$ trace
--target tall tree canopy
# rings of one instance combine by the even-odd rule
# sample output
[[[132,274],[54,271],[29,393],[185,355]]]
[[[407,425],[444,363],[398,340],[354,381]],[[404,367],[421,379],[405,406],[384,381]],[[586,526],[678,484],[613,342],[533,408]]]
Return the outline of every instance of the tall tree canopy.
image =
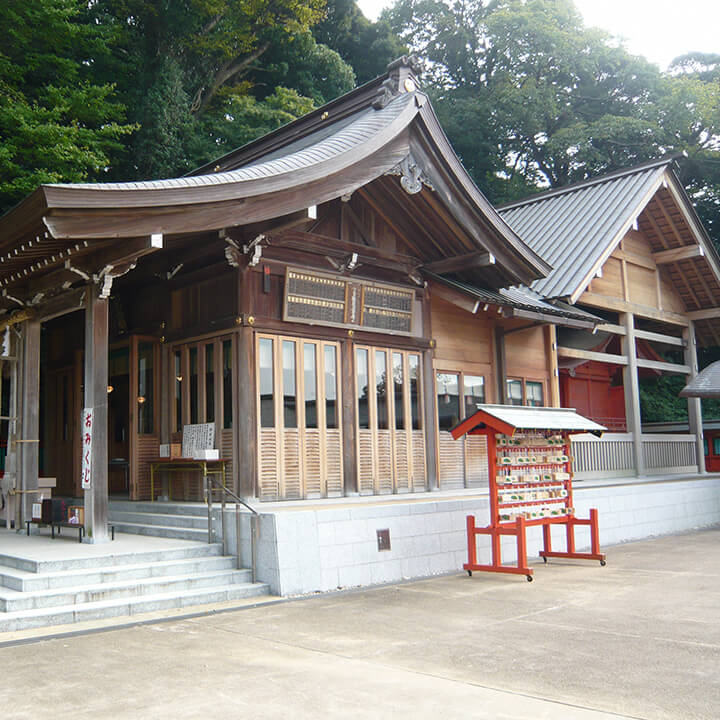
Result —
[[[202,0],[150,2],[146,0],[96,0],[87,9],[92,21],[104,29],[113,40],[110,54],[98,71],[106,79],[117,78],[119,93],[128,100],[129,117],[139,125],[123,157],[118,159],[111,174],[117,178],[155,177],[179,174],[249,139],[256,122],[258,135],[308,110],[353,86],[353,71],[333,52],[317,44],[308,30],[323,16],[325,0]],[[301,100],[302,93],[311,99],[309,103]]]
[[[103,29],[83,21],[80,5],[73,0],[4,0],[0,5],[0,26],[4,35],[0,47],[0,215],[42,183],[64,181],[80,181],[101,176],[115,154],[121,151],[123,139],[133,128],[125,123],[124,107],[113,95],[113,84],[97,80],[94,60],[105,52],[106,40]]]
[[[600,30],[586,28],[572,0],[400,0],[385,16],[400,37],[428,61],[427,81],[439,115],[450,138],[478,183],[496,203],[511,200],[548,186],[555,187],[672,152],[685,152],[689,155],[682,174],[707,222],[713,223],[719,196],[715,168],[720,168],[717,143],[720,132],[717,76],[720,72],[720,57],[696,55],[680,58],[666,75],[642,58],[630,55],[615,38]]]

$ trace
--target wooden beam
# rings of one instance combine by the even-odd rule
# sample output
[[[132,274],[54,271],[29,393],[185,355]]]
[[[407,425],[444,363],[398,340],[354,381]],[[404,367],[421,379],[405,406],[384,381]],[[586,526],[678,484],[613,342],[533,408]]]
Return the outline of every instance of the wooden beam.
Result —
[[[715,307],[702,310],[692,311],[688,312],[687,316],[690,321],[705,320],[720,318],[720,307]]]
[[[685,341],[681,338],[664,334],[639,330],[635,330],[635,336],[640,339],[683,347],[685,346]]]
[[[97,273],[107,265],[118,266],[134,262],[141,257],[154,252],[162,248],[154,237],[149,235],[141,237],[116,240],[112,245],[97,252],[86,254],[76,261],[71,260],[71,264],[89,273]]]
[[[625,250],[617,249],[610,256],[618,259],[623,260],[631,264],[640,266],[652,270],[656,270],[656,263],[641,254]]]
[[[108,515],[108,395],[107,391],[108,371],[108,311],[109,299],[99,297],[99,287],[93,284],[88,287],[86,299],[85,334],[84,408],[93,408],[93,421],[91,445],[91,486],[84,491],[86,541],[93,543],[105,542],[109,540],[107,523]],[[81,423],[81,438],[83,435],[82,415],[74,420]]]
[[[637,367],[641,368],[657,370],[664,372],[686,375],[690,375],[690,369],[689,365],[657,361],[640,358],[636,358]]]
[[[608,363],[619,365],[627,365],[628,361],[624,355],[619,355],[601,352],[591,351],[574,348],[559,346],[557,350],[558,356],[567,358]]]
[[[480,305],[480,300],[474,298],[470,295],[454,289],[437,282],[431,282],[430,289],[432,296],[440,298],[472,314],[476,313]]]
[[[642,431],[639,392],[639,382],[636,349],[634,318],[632,313],[626,312],[621,317],[627,333],[621,338],[621,345],[626,361],[623,371],[623,381],[627,430],[632,433],[634,464],[636,475],[641,476],[645,474],[645,468],[644,451],[642,443]]]
[[[362,262],[383,267],[393,268],[400,272],[415,270],[421,263],[420,259],[406,255],[400,255],[375,248],[334,238],[293,230],[277,235],[270,235],[262,242],[269,246],[293,248],[304,252],[326,256],[343,257],[354,253],[358,253],[358,262]]]
[[[687,326],[690,320],[690,315],[671,312],[621,300],[613,297],[586,291],[581,297],[578,302],[580,304],[586,304],[591,306],[618,312],[631,312],[637,316],[672,324]]]
[[[619,335],[626,335],[626,329],[624,326],[615,324],[607,323],[603,323],[598,325],[597,326],[597,330],[601,332],[606,332]]]
[[[683,260],[705,257],[704,249],[698,245],[690,245],[656,252],[652,253],[652,257],[657,264],[665,264],[674,263]]]
[[[474,252],[447,258],[441,260],[433,261],[422,266],[422,269],[438,274],[453,272],[494,265],[496,261],[494,256],[488,252],[478,251]]]

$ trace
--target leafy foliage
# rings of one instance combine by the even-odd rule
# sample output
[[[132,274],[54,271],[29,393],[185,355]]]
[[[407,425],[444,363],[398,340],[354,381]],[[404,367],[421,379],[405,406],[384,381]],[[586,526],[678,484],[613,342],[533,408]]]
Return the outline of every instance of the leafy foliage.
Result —
[[[123,137],[133,129],[124,122],[124,106],[113,97],[113,85],[95,80],[93,60],[102,49],[104,40],[102,30],[81,22],[79,4],[71,0],[5,0],[0,6],[0,25],[3,29],[3,42],[0,46],[0,214],[44,182],[81,181],[102,176],[112,157],[121,150]],[[35,29],[43,27],[42,34]]]

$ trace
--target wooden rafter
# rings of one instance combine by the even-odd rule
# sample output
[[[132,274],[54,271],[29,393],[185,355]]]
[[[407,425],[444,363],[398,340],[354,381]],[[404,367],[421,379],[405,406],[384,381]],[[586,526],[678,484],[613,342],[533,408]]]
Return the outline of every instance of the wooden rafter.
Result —
[[[669,249],[667,243],[664,238],[664,234],[652,214],[648,205],[648,210],[645,214],[656,233],[659,241],[665,249]],[[688,295],[696,304],[699,308],[700,304],[692,290],[684,274],[676,264],[675,269],[676,273],[683,283],[687,291]],[[657,201],[652,204],[658,204]]]

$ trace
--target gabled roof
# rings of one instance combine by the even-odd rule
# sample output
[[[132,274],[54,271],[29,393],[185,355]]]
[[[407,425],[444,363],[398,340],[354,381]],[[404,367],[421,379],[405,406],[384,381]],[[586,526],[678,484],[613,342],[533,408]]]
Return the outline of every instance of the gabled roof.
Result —
[[[720,256],[695,211],[673,168],[673,156],[533,196],[525,200],[503,206],[498,211],[521,237],[553,266],[551,274],[530,284],[532,289],[550,298],[563,298],[575,304],[629,230],[635,225],[649,242],[655,263],[662,266],[682,300],[689,318],[695,321],[697,335],[704,345],[720,343]]]
[[[654,193],[660,186],[673,158],[648,163],[632,168],[536,195],[519,202],[512,203],[499,208],[500,214],[534,251],[546,260],[553,268],[551,273],[531,284],[534,290],[548,297],[572,297],[585,288],[599,262],[607,257],[634,222]]]
[[[549,272],[551,268],[512,231],[473,183],[442,131],[426,95],[419,91],[411,59],[403,58],[390,65],[388,73],[320,109],[184,177],[143,182],[61,184],[43,185],[0,220],[0,290],[30,275],[43,274],[62,264],[69,254],[82,255],[100,247],[117,244],[119,239],[205,232],[262,222],[291,214],[365,189],[378,182],[373,200],[385,202],[391,216],[404,214],[403,226],[426,240],[420,260],[431,263],[445,258],[483,255],[490,261],[469,263],[459,273],[465,279],[494,287],[529,282]]]

